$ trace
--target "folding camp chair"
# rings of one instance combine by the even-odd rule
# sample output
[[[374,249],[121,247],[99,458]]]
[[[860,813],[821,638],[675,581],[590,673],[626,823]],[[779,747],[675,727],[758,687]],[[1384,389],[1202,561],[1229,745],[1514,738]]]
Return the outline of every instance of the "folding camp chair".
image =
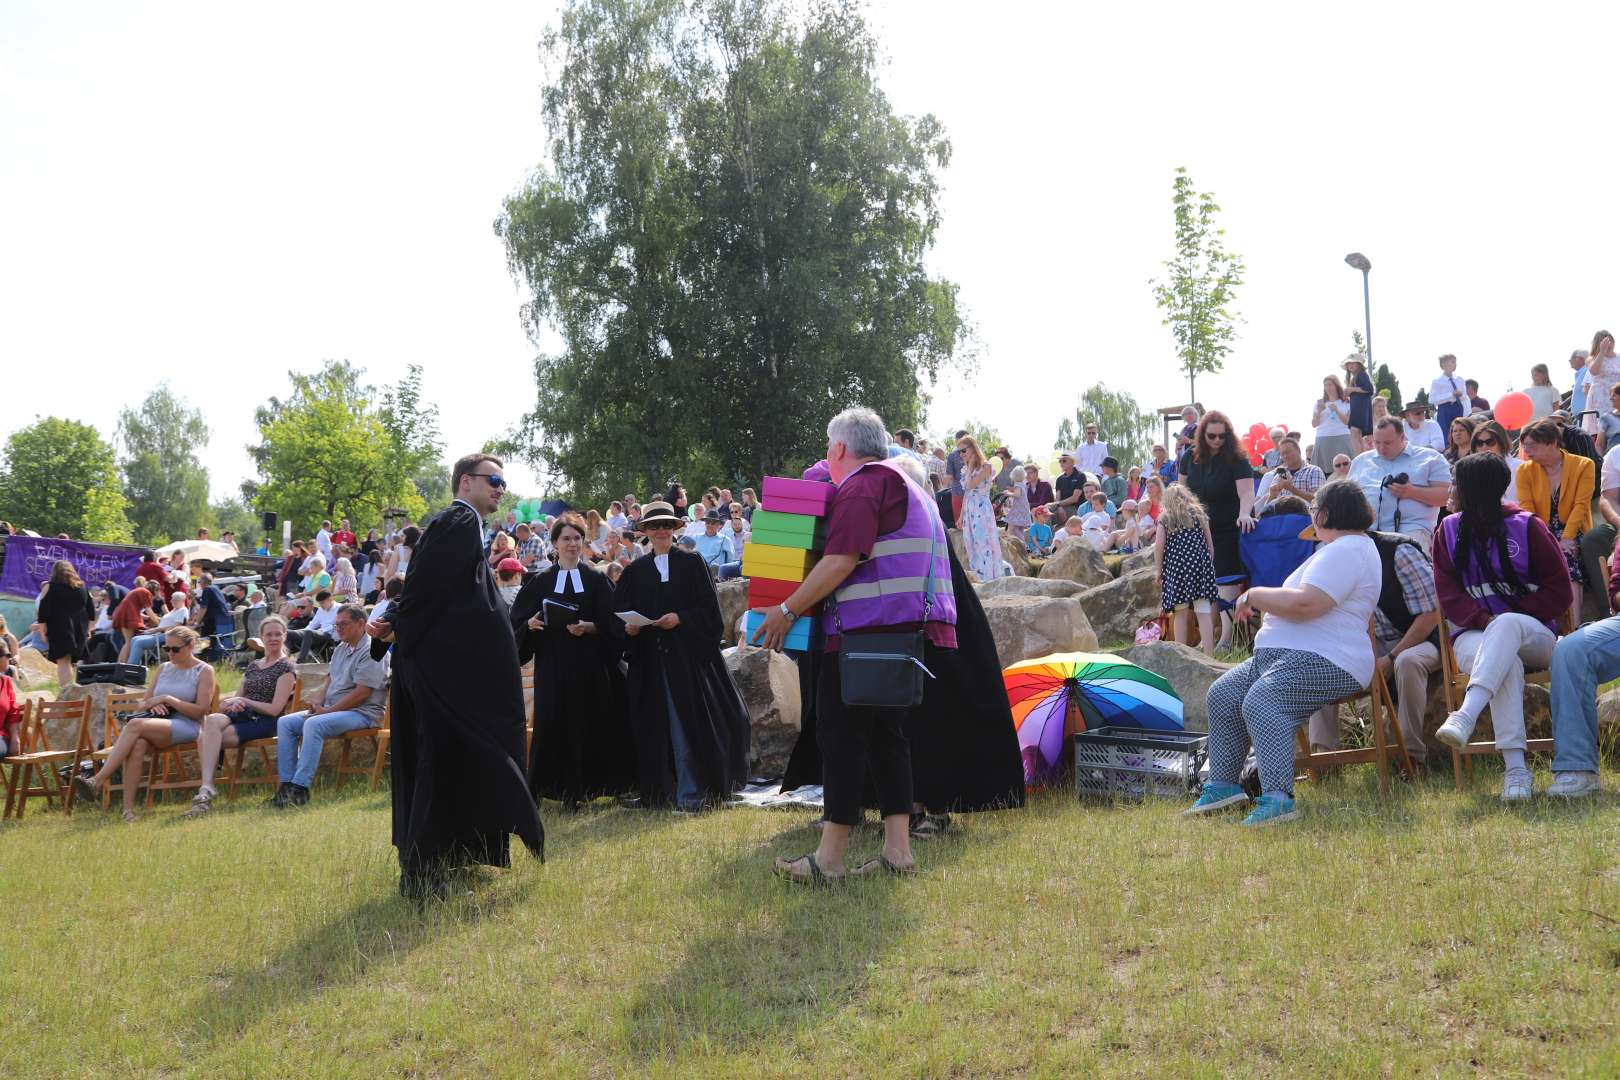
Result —
[[[1443,623],[1439,631],[1442,666],[1442,685],[1448,713],[1459,709],[1471,676],[1460,671],[1455,656],[1449,626]],[[1473,769],[1472,757],[1484,754],[1498,754],[1493,737],[1490,741],[1478,740],[1469,742],[1464,747],[1451,749],[1456,790],[1460,792],[1464,789],[1463,773],[1465,763],[1471,780]],[[1551,753],[1555,742],[1550,738],[1526,739],[1525,753]],[[1550,671],[1526,671],[1524,675],[1524,685],[1550,685]],[[1559,619],[1560,637],[1573,632],[1574,626],[1567,610]],[[1480,723],[1487,723],[1486,716],[1481,715]]]

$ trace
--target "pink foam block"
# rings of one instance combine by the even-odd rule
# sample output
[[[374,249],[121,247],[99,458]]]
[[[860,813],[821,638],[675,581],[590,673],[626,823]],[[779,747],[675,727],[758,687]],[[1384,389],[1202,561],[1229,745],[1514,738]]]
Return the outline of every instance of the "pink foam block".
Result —
[[[762,502],[766,510],[825,517],[836,490],[835,486],[829,483],[782,477],[764,477]]]

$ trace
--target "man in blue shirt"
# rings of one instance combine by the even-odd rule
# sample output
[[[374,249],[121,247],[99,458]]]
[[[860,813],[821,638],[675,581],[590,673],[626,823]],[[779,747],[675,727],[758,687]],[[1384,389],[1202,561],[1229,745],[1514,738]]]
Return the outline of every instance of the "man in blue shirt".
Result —
[[[1450,490],[1450,466],[1441,454],[1429,448],[1408,443],[1403,422],[1391,416],[1378,420],[1373,433],[1373,449],[1356,456],[1349,477],[1360,485],[1375,514],[1375,529],[1382,532],[1400,533],[1416,539],[1426,552],[1430,550],[1440,508],[1446,504]],[[1406,478],[1400,482],[1393,482],[1398,475]]]
[[[953,513],[953,520],[949,525],[960,519],[965,493],[963,478],[964,469],[961,450],[957,444],[968,432],[964,429],[956,432],[952,450],[948,454],[946,460],[946,468],[950,481],[950,494]]]
[[[213,582],[211,574],[205,572],[199,576],[199,590],[194,605],[192,618],[194,626],[203,637],[212,639],[221,634],[228,633],[232,630],[234,623],[229,604],[221,590]],[[211,641],[208,651],[217,651],[217,641]]]
[[[1589,355],[1588,350],[1575,350],[1568,361],[1573,373],[1573,384],[1570,407],[1571,416],[1578,427],[1581,421],[1580,413],[1585,409],[1587,365]]]
[[[704,517],[704,534],[692,538],[696,551],[711,569],[711,574],[716,576],[721,567],[734,561],[731,540],[720,532],[722,519],[718,510],[709,510]]]

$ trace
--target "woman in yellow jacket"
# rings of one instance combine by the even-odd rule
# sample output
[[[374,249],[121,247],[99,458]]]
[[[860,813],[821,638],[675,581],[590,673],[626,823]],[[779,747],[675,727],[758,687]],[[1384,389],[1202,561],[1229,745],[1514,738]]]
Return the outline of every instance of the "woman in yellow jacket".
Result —
[[[1521,431],[1520,444],[1527,459],[1517,472],[1516,483],[1518,501],[1522,509],[1529,511],[1546,524],[1557,539],[1569,563],[1574,595],[1571,611],[1571,625],[1579,625],[1584,579],[1578,545],[1581,535],[1592,527],[1591,505],[1594,489],[1594,464],[1589,458],[1562,450],[1560,423],[1550,417],[1536,420]]]

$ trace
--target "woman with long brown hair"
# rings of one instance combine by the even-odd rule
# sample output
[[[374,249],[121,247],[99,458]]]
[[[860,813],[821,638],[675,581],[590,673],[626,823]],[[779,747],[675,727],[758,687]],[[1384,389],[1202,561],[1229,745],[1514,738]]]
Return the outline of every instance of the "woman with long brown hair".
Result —
[[[1208,516],[1215,553],[1216,578],[1239,578],[1246,573],[1239,551],[1239,534],[1254,529],[1253,507],[1255,492],[1251,465],[1239,450],[1235,429],[1225,413],[1211,409],[1203,415],[1196,430],[1190,464],[1184,482],[1203,505]],[[1231,601],[1241,590],[1239,581],[1220,585],[1221,598]],[[1223,617],[1222,645],[1229,643],[1230,622]]]
[[[1616,357],[1614,336],[1606,330],[1599,330],[1594,336],[1586,363],[1587,369],[1585,388],[1586,414],[1575,419],[1588,434],[1596,436],[1602,433],[1600,419],[1614,385],[1620,384],[1620,357]]]
[[[1329,374],[1322,379],[1323,395],[1313,406],[1312,425],[1316,432],[1314,460],[1318,462],[1330,461],[1336,453],[1350,453],[1353,457],[1360,449],[1353,436],[1350,424],[1351,406],[1338,375]]]
[[[64,690],[74,682],[74,664],[85,656],[91,622],[97,617],[94,602],[71,562],[59,560],[54,563],[48,585],[38,604],[38,622],[44,626],[47,643],[46,657],[57,665],[60,687]]]
[[[1458,460],[1472,452],[1472,444],[1475,422],[1470,418],[1465,416],[1454,419],[1449,426],[1447,447],[1443,456],[1454,467]]]

